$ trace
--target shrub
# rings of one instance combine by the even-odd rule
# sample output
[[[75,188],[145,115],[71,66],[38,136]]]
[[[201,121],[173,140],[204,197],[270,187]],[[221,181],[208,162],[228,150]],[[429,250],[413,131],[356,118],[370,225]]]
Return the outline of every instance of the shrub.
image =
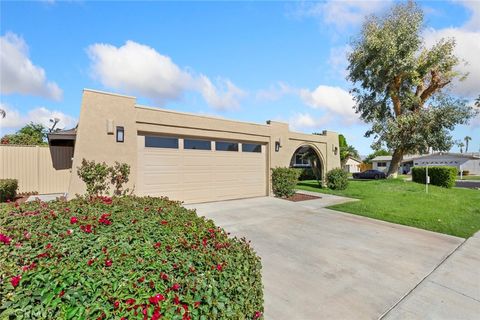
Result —
[[[224,230],[215,226],[212,221],[196,215],[195,211],[184,208],[179,203],[160,198],[126,196],[121,198],[95,197],[82,197],[70,201],[36,202],[0,206],[0,314],[2,319],[85,319],[145,319],[159,319],[160,315],[165,319],[255,319],[260,317],[263,310],[263,300],[260,260],[245,239],[229,238]]]
[[[428,174],[430,177],[430,184],[448,188],[452,188],[455,184],[457,173],[457,168],[450,166],[433,166],[428,168]],[[426,167],[412,167],[412,181],[419,183],[426,184]]]
[[[115,165],[109,168],[110,178],[111,183],[114,188],[114,195],[125,195],[130,189],[123,189],[123,185],[129,181],[130,167],[128,164],[115,161]]]
[[[272,169],[272,185],[273,193],[278,197],[284,198],[289,197],[295,194],[295,189],[298,182],[299,171],[293,168],[278,167]]]
[[[110,172],[109,168],[104,162],[100,163],[96,163],[95,161],[90,161],[83,159],[80,167],[77,167],[77,173],[78,175],[86,185],[86,190],[88,195],[92,196],[101,195],[108,192],[108,185],[107,178]]]
[[[16,192],[18,187],[18,180],[14,179],[0,179],[0,202],[4,202],[8,200],[14,200],[16,196]]]
[[[298,179],[299,181],[310,180],[316,180],[316,177],[312,169],[313,168],[295,168],[295,170],[297,170],[299,174],[299,178]]]
[[[335,169],[333,169],[327,172],[326,178],[327,182],[327,187],[334,190],[343,190],[347,188],[348,184],[348,174],[343,169],[339,168]]]

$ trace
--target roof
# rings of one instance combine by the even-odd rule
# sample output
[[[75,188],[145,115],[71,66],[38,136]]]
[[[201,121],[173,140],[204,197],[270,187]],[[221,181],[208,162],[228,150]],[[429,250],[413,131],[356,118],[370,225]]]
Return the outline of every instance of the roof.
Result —
[[[359,163],[360,163],[363,161],[358,159],[357,158],[348,156],[345,160],[345,162],[349,160],[353,160]]]
[[[419,159],[431,157],[436,156],[445,156],[461,158],[476,159],[480,159],[480,155],[478,152],[477,154],[473,153],[459,153],[441,152],[437,152],[431,154],[423,155],[415,157],[414,159]]]
[[[370,161],[390,161],[392,160],[392,156],[378,156],[374,158]]]
[[[48,139],[49,141],[54,140],[75,140],[77,131],[77,129],[76,127],[71,129],[65,130],[61,130],[47,134]]]

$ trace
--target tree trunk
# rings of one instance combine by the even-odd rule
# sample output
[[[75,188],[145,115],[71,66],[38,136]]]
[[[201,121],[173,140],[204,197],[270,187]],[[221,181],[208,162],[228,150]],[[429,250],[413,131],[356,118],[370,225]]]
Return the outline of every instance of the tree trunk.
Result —
[[[403,151],[399,148],[395,150],[392,156],[392,158],[387,174],[387,178],[394,177],[396,177],[399,168],[402,160],[403,158]]]

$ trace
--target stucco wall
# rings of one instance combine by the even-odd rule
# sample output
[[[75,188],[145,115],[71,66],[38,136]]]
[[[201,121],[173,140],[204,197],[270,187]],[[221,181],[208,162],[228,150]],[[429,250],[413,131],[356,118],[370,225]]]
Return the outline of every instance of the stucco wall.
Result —
[[[80,164],[83,158],[110,163],[116,161],[125,162],[131,165],[130,189],[137,183],[137,133],[147,133],[193,137],[203,137],[213,139],[229,139],[239,141],[254,141],[267,144],[267,168],[268,182],[270,168],[279,167],[289,167],[291,159],[296,149],[303,145],[308,145],[314,148],[319,155],[323,165],[323,173],[334,168],[340,167],[338,139],[338,133],[326,131],[321,135],[303,134],[289,131],[288,124],[279,122],[270,121],[265,124],[248,123],[159,109],[136,105],[135,98],[90,90],[84,90],[77,134],[72,174],[69,191],[69,196],[86,191],[82,181],[77,176],[76,169]],[[107,120],[112,120],[115,126],[123,126],[125,130],[125,143],[119,143],[115,142],[115,135],[108,135],[106,130]],[[275,141],[280,142],[281,148],[275,152]]]

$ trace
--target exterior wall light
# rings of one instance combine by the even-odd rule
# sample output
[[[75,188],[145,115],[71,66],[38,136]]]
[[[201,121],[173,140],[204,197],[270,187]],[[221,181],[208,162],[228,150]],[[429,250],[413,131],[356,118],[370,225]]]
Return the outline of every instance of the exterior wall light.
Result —
[[[122,142],[123,144],[124,140],[124,127],[122,126],[117,126],[116,129],[116,142]]]
[[[281,140],[279,137],[278,141],[275,141],[275,152],[279,152],[280,148],[282,147],[281,144]]]

